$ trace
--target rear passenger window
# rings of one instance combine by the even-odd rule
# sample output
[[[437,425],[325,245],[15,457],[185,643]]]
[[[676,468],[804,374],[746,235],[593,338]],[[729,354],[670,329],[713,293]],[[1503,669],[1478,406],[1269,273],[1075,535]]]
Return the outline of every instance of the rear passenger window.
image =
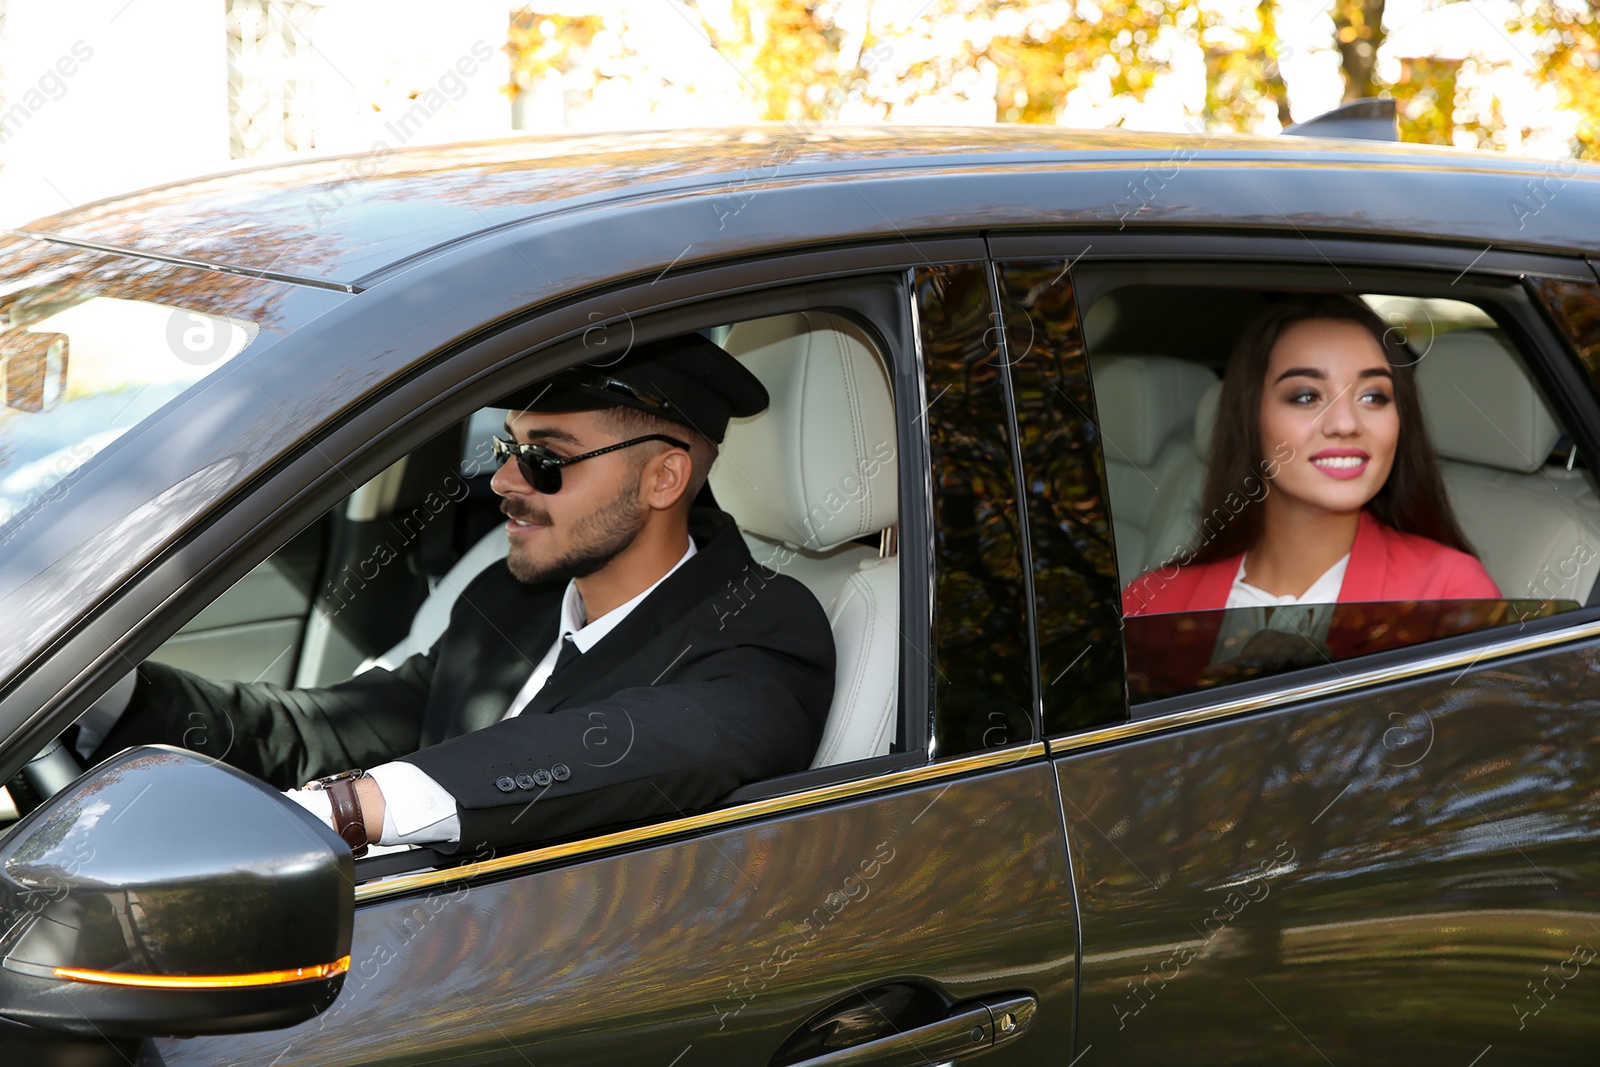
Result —
[[[1233,285],[1174,270],[1174,284],[1155,284],[1151,272],[1076,272],[1121,594],[1130,703],[1138,703],[1556,614],[1587,602],[1600,569],[1600,509],[1588,462],[1549,405],[1514,325],[1493,293],[1419,282],[1415,291],[1384,285],[1304,285],[1280,273],[1281,289],[1260,285],[1261,273],[1244,271]]]

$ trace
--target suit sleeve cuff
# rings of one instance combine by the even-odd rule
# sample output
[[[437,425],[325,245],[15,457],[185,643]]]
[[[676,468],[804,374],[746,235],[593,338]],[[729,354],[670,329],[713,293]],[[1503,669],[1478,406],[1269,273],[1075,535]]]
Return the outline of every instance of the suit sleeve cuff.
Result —
[[[368,772],[383,793],[385,811],[383,829],[377,845],[417,844],[459,841],[460,823],[455,798],[431,777],[413,764],[398,761],[381,765]]]

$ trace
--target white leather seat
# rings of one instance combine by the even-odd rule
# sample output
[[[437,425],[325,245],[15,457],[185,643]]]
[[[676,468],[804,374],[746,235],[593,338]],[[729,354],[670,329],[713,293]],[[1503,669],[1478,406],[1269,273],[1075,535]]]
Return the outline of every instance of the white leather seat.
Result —
[[[732,420],[709,479],[720,506],[735,517],[757,562],[801,580],[817,597],[828,615],[836,646],[835,695],[813,767],[886,754],[894,738],[898,689],[899,579],[897,558],[880,558],[878,549],[855,543],[855,538],[880,534],[898,523],[897,450],[892,396],[885,368],[861,329],[834,314],[811,312],[753,321],[734,326],[723,347],[743,359],[769,390],[771,406],[757,417]],[[507,555],[508,539],[497,525],[451,568],[419,609],[407,638],[360,668],[396,666],[414,652],[428,650],[445,629],[456,596],[481,570]]]
[[[813,767],[819,767],[887,753],[895,733],[899,668],[899,561],[855,540],[880,535],[898,523],[898,462],[893,402],[887,371],[866,333],[847,319],[825,312],[801,312],[734,325],[723,345],[761,379],[772,399],[768,411],[731,422],[709,481],[720,505],[736,518],[756,559],[807,584],[826,610],[837,647],[835,695]]]
[[[1511,345],[1496,331],[1473,329],[1441,333],[1417,366],[1417,380],[1430,436],[1440,457],[1443,476],[1457,519],[1505,598],[1585,600],[1600,569],[1600,505],[1584,474],[1546,462],[1562,431],[1519,362]]]
[[[360,673],[374,666],[381,666],[392,670],[414,653],[428,651],[446,629],[455,600],[470,581],[491,564],[507,557],[509,540],[502,526],[497,524],[463,555],[441,578],[414,615],[411,628],[406,637],[381,655],[363,663],[355,673]]]
[[[1163,562],[1194,537],[1181,523],[1185,507],[1197,494],[1196,479],[1203,476],[1203,465],[1197,474],[1190,433],[1201,396],[1216,380],[1215,374],[1203,365],[1161,355],[1108,355],[1092,360],[1093,384],[1103,437],[1110,510],[1113,522],[1119,571],[1124,584]]]
[[[1152,527],[1151,540],[1158,547],[1146,569],[1156,568],[1175,556],[1183,548],[1197,549],[1220,532],[1226,516],[1201,517],[1200,506],[1209,464],[1211,440],[1222,387],[1221,380],[1214,380],[1202,393],[1196,406],[1192,431],[1187,442],[1187,456],[1172,461],[1174,485]]]

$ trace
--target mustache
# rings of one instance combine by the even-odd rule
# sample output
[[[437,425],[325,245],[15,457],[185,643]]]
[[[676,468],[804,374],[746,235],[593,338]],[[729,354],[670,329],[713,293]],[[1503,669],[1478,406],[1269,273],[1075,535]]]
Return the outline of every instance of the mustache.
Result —
[[[515,511],[503,503],[500,509],[507,517],[518,521],[534,523],[542,525],[552,525],[548,514],[532,510],[519,510]]]

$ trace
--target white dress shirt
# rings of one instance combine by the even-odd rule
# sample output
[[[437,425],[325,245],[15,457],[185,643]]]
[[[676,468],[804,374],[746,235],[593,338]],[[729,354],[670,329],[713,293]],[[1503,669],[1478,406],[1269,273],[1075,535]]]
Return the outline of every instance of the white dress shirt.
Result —
[[[404,761],[393,761],[368,770],[384,795],[385,809],[383,830],[375,845],[406,845],[459,840],[460,833],[459,815],[454,797],[421,769]],[[580,653],[586,653],[617,626],[667,578],[697,553],[692,537],[684,554],[658,581],[628,601],[591,622],[586,619],[583,603],[575,581],[570,581],[563,596],[558,634],[512,701],[501,720],[517,717],[545,684],[552,673],[563,641],[570,635]],[[323,790],[290,790],[285,795],[332,826],[331,802]]]

